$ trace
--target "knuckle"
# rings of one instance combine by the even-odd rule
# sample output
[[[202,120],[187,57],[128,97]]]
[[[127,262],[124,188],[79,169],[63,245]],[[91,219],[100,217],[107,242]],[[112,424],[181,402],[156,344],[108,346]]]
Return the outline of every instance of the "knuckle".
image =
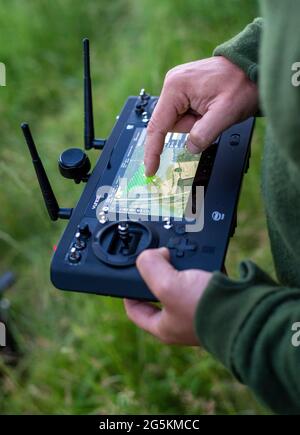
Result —
[[[184,83],[184,72],[180,70],[182,69],[176,68],[174,68],[170,70],[166,75],[164,83],[164,87],[168,88],[176,86],[181,85]]]
[[[155,115],[152,115],[152,116],[148,124],[147,129],[147,136],[155,134],[157,130],[156,126]]]
[[[149,137],[155,136],[162,135],[166,134],[166,131],[164,129],[162,122],[162,118],[160,114],[162,112],[154,112],[148,124],[147,129],[147,136]]]
[[[171,278],[164,276],[166,277],[161,277],[161,281],[157,289],[158,296],[163,295],[165,296],[169,293],[172,288],[173,283]]]
[[[165,76],[165,81],[171,78],[172,78],[173,74],[176,72],[176,68],[178,67],[174,67],[169,70],[167,72]]]

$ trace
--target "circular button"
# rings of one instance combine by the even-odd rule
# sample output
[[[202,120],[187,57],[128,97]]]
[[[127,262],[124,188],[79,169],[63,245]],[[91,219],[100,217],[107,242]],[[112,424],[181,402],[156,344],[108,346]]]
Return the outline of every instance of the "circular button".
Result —
[[[69,254],[68,258],[71,263],[75,264],[79,262],[81,258],[81,254],[79,253],[75,247],[72,247]]]
[[[60,162],[63,166],[67,168],[76,167],[80,167],[84,162],[86,158],[86,155],[81,149],[77,148],[71,148],[66,150],[61,154],[60,158]]]
[[[91,167],[90,161],[88,157],[84,151],[78,148],[71,148],[66,150],[61,154],[58,162],[59,170],[62,176],[66,178],[72,179],[80,181],[80,180],[87,175]]]
[[[91,233],[89,227],[89,225],[88,224],[83,222],[84,223],[79,224],[78,226],[78,230],[81,236],[88,238],[89,237]]]

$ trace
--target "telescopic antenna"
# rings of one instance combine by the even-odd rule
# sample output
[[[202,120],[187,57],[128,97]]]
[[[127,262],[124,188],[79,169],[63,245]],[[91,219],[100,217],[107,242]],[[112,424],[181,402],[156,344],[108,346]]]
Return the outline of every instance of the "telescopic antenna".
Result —
[[[38,180],[47,210],[51,220],[55,221],[59,218],[64,219],[69,219],[72,213],[72,209],[59,208],[59,206],[53,191],[41,160],[38,153],[28,124],[26,123],[22,123],[21,128],[23,132],[27,145],[31,155],[32,161]]]
[[[92,89],[90,69],[90,60],[89,39],[85,38],[83,41],[83,49],[84,71],[84,145],[87,150],[93,148],[98,149],[102,149],[107,141],[104,139],[95,139],[94,128],[93,106],[92,93]]]

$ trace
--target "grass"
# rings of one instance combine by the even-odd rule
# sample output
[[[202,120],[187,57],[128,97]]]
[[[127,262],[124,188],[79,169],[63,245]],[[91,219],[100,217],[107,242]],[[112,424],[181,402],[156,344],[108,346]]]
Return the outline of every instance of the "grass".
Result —
[[[59,292],[49,283],[49,264],[53,245],[57,242],[65,223],[50,223],[42,204],[34,173],[19,128],[22,119],[30,122],[61,205],[66,207],[75,205],[83,188],[58,177],[56,163],[59,153],[67,147],[82,145],[82,85],[81,40],[85,35],[91,38],[94,87],[94,104],[97,134],[103,136],[108,134],[119,111],[128,95],[135,94],[143,86],[153,94],[158,94],[166,71],[174,65],[209,56],[215,46],[240,30],[258,13],[253,0],[221,2],[217,0],[113,0],[89,1],[70,0],[36,1],[0,0],[0,60],[7,66],[7,88],[1,88],[0,126],[1,130],[0,161],[0,247],[1,251],[0,270],[12,269],[18,274],[18,280],[11,295],[13,325],[24,355],[18,367],[13,369],[0,361],[0,413],[92,413],[198,413],[264,413],[263,409],[246,388],[237,383],[225,369],[203,350],[164,346],[131,325],[125,316],[121,300]],[[259,121],[254,139],[250,171],[245,179],[239,210],[239,227],[231,243],[227,263],[228,271],[235,275],[238,262],[248,256],[272,273],[272,267],[259,188],[263,124]],[[98,155],[95,151],[91,153],[94,163]]]

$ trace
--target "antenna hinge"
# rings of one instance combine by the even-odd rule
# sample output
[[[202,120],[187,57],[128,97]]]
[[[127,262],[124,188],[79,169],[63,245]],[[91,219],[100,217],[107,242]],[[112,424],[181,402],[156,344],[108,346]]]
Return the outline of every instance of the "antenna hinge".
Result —
[[[73,211],[73,208],[60,208],[58,212],[58,218],[63,219],[70,219]]]
[[[92,143],[92,148],[96,149],[101,150],[103,149],[107,141],[106,139],[94,139]]]

